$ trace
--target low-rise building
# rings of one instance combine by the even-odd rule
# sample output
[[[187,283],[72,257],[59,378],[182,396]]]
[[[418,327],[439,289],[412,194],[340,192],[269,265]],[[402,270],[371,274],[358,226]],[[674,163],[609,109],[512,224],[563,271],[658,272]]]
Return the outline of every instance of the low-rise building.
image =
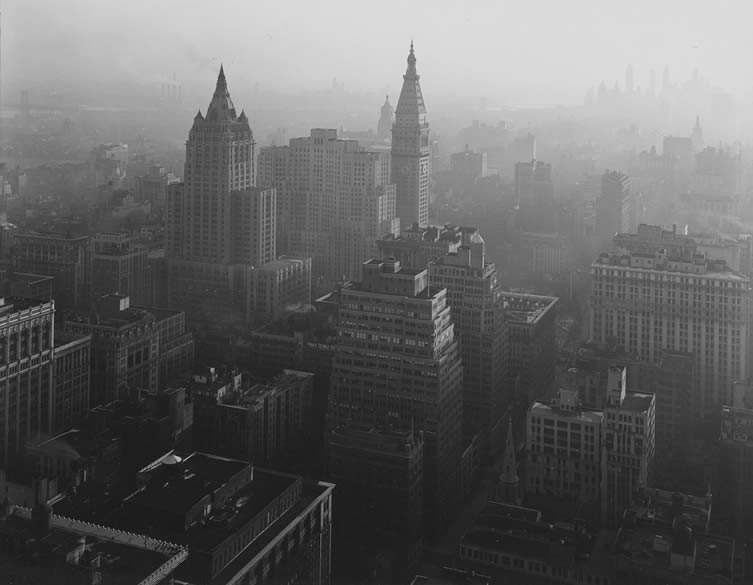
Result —
[[[42,505],[33,508],[10,505],[0,522],[0,574],[12,584],[57,585],[63,583],[130,583],[144,585],[152,583],[170,582],[176,571],[188,557],[188,550],[180,545],[138,534],[68,518],[51,513],[48,506]]]
[[[191,386],[192,394],[196,405],[195,414],[194,444],[197,449],[258,464],[277,466],[286,461],[300,459],[309,446],[312,438],[312,414],[313,374],[291,370],[283,370],[282,374],[267,383],[255,383],[247,378],[244,384],[242,375],[218,376],[214,370]]]
[[[99,298],[95,312],[70,314],[64,326],[66,332],[90,334],[92,339],[91,407],[108,403],[118,398],[124,390],[139,388],[156,391],[159,387],[161,374],[166,384],[172,376],[191,369],[193,354],[193,341],[191,335],[185,332],[185,318],[182,312],[131,307],[129,296],[110,294]]]
[[[157,539],[173,542],[189,550],[188,558],[175,572],[176,580],[196,585],[203,584],[221,585],[246,582],[260,584],[277,582],[277,578],[316,585],[327,585],[331,577],[332,484],[308,481],[298,476],[253,467],[246,462],[196,452],[183,456],[171,450],[139,471],[139,487],[115,506],[99,508],[101,517],[96,522]],[[78,500],[63,499],[54,504],[54,513],[74,518],[89,513]]]

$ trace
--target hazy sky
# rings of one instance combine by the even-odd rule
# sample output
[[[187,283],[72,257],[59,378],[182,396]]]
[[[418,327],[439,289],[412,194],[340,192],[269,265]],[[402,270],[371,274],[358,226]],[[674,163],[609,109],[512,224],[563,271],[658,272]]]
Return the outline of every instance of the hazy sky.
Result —
[[[272,1],[236,0],[2,0],[2,71],[7,93],[54,78],[93,84],[125,80],[157,83],[174,72],[187,86],[213,82],[220,61],[224,62],[231,87],[249,87],[256,81],[266,88],[325,88],[335,76],[349,88],[398,93],[410,38],[415,40],[419,71],[428,103],[431,95],[485,96],[518,104],[530,98],[539,105],[578,101],[590,85],[624,79],[625,66],[634,64],[636,84],[646,87],[650,68],[655,68],[659,83],[664,65],[669,63],[673,79],[686,79],[696,67],[715,84],[741,96],[753,86],[753,36],[749,33],[750,0],[634,0],[630,1],[580,0],[497,1],[299,0]]]

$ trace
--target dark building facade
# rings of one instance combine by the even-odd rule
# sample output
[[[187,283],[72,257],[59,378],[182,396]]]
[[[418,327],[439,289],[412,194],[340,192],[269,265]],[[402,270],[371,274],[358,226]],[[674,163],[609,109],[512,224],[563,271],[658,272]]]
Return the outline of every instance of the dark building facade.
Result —
[[[355,424],[336,427],[330,430],[327,437],[327,475],[337,487],[341,528],[336,528],[336,565],[343,576],[363,572],[363,568],[378,564],[375,556],[387,556],[392,559],[389,576],[396,582],[415,568],[420,558],[423,535],[422,521],[424,440],[422,432],[390,430]]]
[[[148,298],[148,249],[135,238],[126,233],[100,233],[93,239],[91,288],[92,298],[96,299],[106,294],[115,293],[129,296],[134,304],[145,304]]]
[[[84,419],[89,411],[90,403],[91,336],[86,334],[77,334],[58,331],[55,335],[54,370],[54,412],[52,429],[54,433],[59,433],[72,427]]]
[[[71,315],[64,325],[65,331],[76,333],[90,334],[92,338],[91,406],[109,403],[118,398],[121,393],[137,388],[158,390],[160,382],[160,369],[166,379],[181,372],[182,365],[189,365],[193,352],[192,338],[185,333],[183,313],[169,311],[152,312],[148,309],[131,307],[129,297],[120,295],[108,295],[98,300],[96,311]],[[164,349],[164,360],[160,348],[161,342]]]
[[[211,371],[200,377],[195,376],[191,388],[195,403],[194,444],[196,449],[263,465],[279,466],[302,460],[312,437],[312,414],[313,374],[291,370],[283,370],[282,374],[267,383],[242,382],[240,374],[229,376],[218,376],[216,372]]]
[[[91,242],[89,236],[72,236],[50,233],[19,233],[14,234],[14,244],[12,254],[13,267],[15,271],[49,276],[53,276],[53,294],[58,310],[86,307],[89,301],[89,294],[91,279]]]
[[[555,323],[557,298],[537,295],[503,292],[502,298],[509,330],[509,351],[508,376],[516,391],[525,395],[532,399],[539,399],[553,389],[556,354]]]

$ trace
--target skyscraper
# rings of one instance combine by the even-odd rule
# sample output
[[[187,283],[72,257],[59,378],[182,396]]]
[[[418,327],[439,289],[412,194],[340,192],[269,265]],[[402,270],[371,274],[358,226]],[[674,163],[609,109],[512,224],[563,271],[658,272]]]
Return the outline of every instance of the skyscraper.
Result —
[[[274,188],[277,196],[276,241],[277,254],[288,254],[288,242],[291,220],[291,206],[289,184],[291,177],[291,167],[290,146],[285,146],[271,146],[260,149],[258,160],[258,185],[263,188]]]
[[[221,66],[214,94],[205,117],[199,111],[195,117],[186,145],[185,181],[168,187],[167,249],[170,306],[185,309],[191,321],[216,322],[220,314],[242,315],[244,272],[248,267],[274,259],[276,204],[274,190],[255,190],[255,141],[245,113],[237,114],[228,90],[224,72]]]
[[[556,232],[556,222],[552,176],[552,165],[534,159],[528,162],[519,162],[515,164],[515,198],[519,207],[520,217],[519,225],[522,232],[529,232],[550,234]]]
[[[630,177],[618,171],[611,171],[604,174],[602,178],[602,186],[601,193],[596,202],[596,230],[603,243],[609,242],[617,232],[631,232],[636,229],[638,224],[634,199],[632,194]]]
[[[600,254],[591,267],[592,286],[590,308],[590,337],[596,343],[613,342],[644,359],[655,361],[664,349],[695,353],[698,370],[697,383],[691,403],[692,411],[698,416],[710,414],[719,406],[732,404],[732,385],[734,381],[747,379],[750,369],[751,283],[749,279],[727,267],[724,261],[707,259],[704,253],[683,254],[669,246],[653,253],[640,253],[623,250]]]
[[[377,130],[377,137],[381,140],[389,140],[393,124],[394,124],[394,110],[389,100],[389,96],[385,96],[385,101],[381,108],[380,113]]]
[[[390,181],[390,160],[387,152],[372,152],[364,149],[357,141],[339,139],[335,129],[313,129],[310,136],[292,139],[289,148],[265,149],[263,159],[265,163],[264,175],[274,181],[274,167],[284,165],[285,151],[289,157],[289,179],[285,186],[285,199],[289,202],[290,218],[287,241],[289,253],[312,258],[312,282],[315,290],[330,289],[331,284],[343,279],[359,279],[362,263],[376,254],[376,240],[384,234],[396,232],[395,211],[395,187]]]
[[[416,57],[411,43],[403,85],[395,113],[395,121],[392,131],[392,182],[397,186],[397,213],[402,225],[407,226],[417,222],[424,227],[429,221],[429,194],[431,167],[431,146],[429,140],[429,127],[426,117],[426,110],[416,69]]]
[[[419,227],[415,225],[403,231],[400,237],[386,236],[377,242],[381,258],[396,258],[406,268],[422,269],[428,267],[431,285],[446,288],[448,301],[451,307],[456,334],[459,339],[463,366],[463,413],[465,429],[479,436],[482,456],[487,457],[501,451],[504,444],[505,412],[512,399],[512,385],[508,383],[506,368],[508,334],[495,264],[485,255],[485,243],[478,229],[470,226],[437,226]]]
[[[422,429],[425,437],[424,466],[425,517],[432,532],[442,531],[451,517],[458,502],[459,472],[462,448],[462,365],[445,287],[430,286],[428,270],[403,268],[398,261],[372,259],[364,264],[362,283],[350,284],[339,291],[339,322],[329,401],[330,428],[347,423],[363,423],[396,430]]]

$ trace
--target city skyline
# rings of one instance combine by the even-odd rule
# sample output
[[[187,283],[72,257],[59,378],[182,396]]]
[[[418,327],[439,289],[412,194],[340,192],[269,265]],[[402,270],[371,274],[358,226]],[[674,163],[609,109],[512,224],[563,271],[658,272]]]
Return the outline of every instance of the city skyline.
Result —
[[[3,5],[3,99],[8,100],[22,88],[65,78],[75,84],[89,83],[91,91],[99,84],[137,87],[165,83],[175,74],[188,89],[200,89],[203,77],[223,64],[232,70],[238,93],[250,92],[256,85],[297,91],[329,87],[333,78],[356,90],[397,93],[391,66],[400,59],[404,44],[412,38],[424,55],[433,56],[422,63],[428,92],[440,99],[459,93],[469,99],[482,97],[515,106],[547,106],[580,104],[586,90],[605,80],[610,88],[616,79],[622,84],[624,67],[633,66],[636,87],[649,88],[652,69],[659,80],[666,65],[675,80],[691,79],[695,70],[709,75],[714,86],[726,88],[742,103],[753,91],[753,82],[739,75],[732,56],[750,52],[741,21],[720,18],[724,10],[709,15],[688,4],[633,2],[633,10],[613,14],[605,13],[591,0],[581,0],[566,6],[551,2],[531,7],[516,5],[509,7],[506,22],[535,22],[535,28],[502,26],[497,20],[484,18],[485,10],[468,13],[458,6],[440,14],[423,14],[414,6],[401,7],[403,18],[393,19],[389,9],[370,15],[370,26],[363,28],[356,8],[335,0],[327,3],[329,11],[313,11],[305,2],[286,12],[270,6],[255,7],[253,14],[241,3],[227,0],[208,14],[196,3],[139,3],[115,22],[109,16],[106,8],[77,0],[53,20],[44,2]],[[320,37],[317,43],[304,43],[305,33],[319,26],[339,28],[336,37]],[[32,50],[46,53],[45,66],[22,58]],[[525,45],[527,59],[492,59],[491,55],[514,54]],[[180,8],[181,24],[176,30],[162,26],[173,19]],[[537,61],[539,75],[530,76],[528,62]],[[301,67],[290,68],[288,55],[298,56]],[[103,46],[120,47],[116,53],[95,48]],[[579,28],[578,37],[567,34],[569,26]],[[632,33],[641,32],[641,42],[637,48]],[[376,32],[389,27],[389,40]],[[452,85],[441,71],[452,71]],[[672,30],[673,42],[667,43],[667,30]],[[71,56],[81,65],[71,69]],[[543,8],[548,19],[536,18]],[[643,16],[648,10],[652,17],[647,23]],[[67,55],[66,61],[56,61],[58,55]],[[345,55],[341,47],[354,46]],[[550,42],[561,48],[551,52]],[[447,29],[448,15],[454,27]]]
[[[0,574],[15,584],[178,582],[184,585],[496,585],[525,582],[559,585],[740,585],[753,582],[753,105],[718,89],[702,71],[711,70],[730,87],[751,81],[731,69],[748,40],[739,13],[639,0],[613,11],[594,0],[504,6],[383,4],[363,8],[343,0],[258,6],[235,0],[204,4],[189,0],[133,1],[126,10],[73,0],[62,11],[41,0],[3,12],[2,81],[11,80],[0,114]],[[577,107],[551,107],[578,89]],[[24,71],[5,68],[23,55]]]

